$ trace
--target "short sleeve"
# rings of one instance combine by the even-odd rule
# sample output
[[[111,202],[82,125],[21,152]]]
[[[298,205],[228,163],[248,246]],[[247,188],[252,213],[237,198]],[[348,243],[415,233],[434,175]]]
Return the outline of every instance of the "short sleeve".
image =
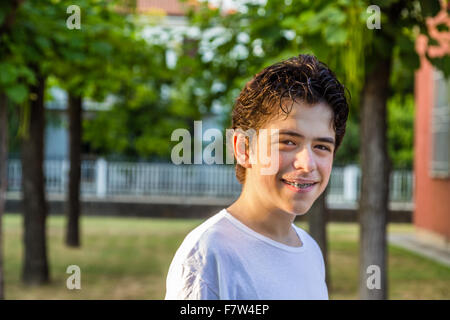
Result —
[[[165,300],[219,300],[219,296],[206,282],[202,280],[200,276],[191,273],[186,276],[181,278],[179,282],[172,287],[168,286],[167,288]]]
[[[315,251],[319,260],[321,271],[322,276],[324,281],[325,281],[326,277],[326,269],[324,257],[323,253],[319,245],[315,239],[305,231],[302,229],[297,227],[297,229],[301,231],[302,235],[309,239],[310,243],[314,246],[316,250]]]
[[[194,300],[215,300],[220,299],[220,294],[223,290],[219,284],[219,265],[223,266],[220,269],[226,268],[223,263],[224,252],[222,243],[217,238],[217,234],[210,229],[202,233],[201,237],[191,243],[183,243],[177,252],[170,266],[166,282],[166,300],[174,300],[189,299]]]
[[[325,266],[323,254],[321,254],[321,259],[322,271],[324,282],[326,278],[326,268]]]
[[[321,268],[323,280],[325,281],[326,277],[326,270],[324,258],[322,251],[320,247],[317,242],[313,239],[312,239],[316,247],[320,261]]]

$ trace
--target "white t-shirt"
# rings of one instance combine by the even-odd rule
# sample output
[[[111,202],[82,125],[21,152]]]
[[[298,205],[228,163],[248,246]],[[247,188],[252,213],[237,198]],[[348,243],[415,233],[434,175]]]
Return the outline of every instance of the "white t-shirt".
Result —
[[[176,253],[170,266],[166,282],[166,300],[180,299],[255,300],[328,299],[328,292],[325,280],[325,270],[323,257],[320,248],[312,237],[306,231],[292,224],[296,231],[302,243],[300,247],[289,246],[269,238],[249,228],[224,209],[190,232],[186,237]]]

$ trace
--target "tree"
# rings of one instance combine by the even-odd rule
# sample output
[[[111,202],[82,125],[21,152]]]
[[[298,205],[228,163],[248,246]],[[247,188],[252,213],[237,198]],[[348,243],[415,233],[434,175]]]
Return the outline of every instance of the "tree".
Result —
[[[7,99],[6,94],[0,92],[0,300],[4,300],[4,284],[3,261],[3,234],[2,232],[3,228],[2,223],[4,210],[5,206],[7,186],[7,153],[8,149],[7,140],[8,125],[7,116]]]
[[[15,21],[14,28],[10,28],[10,32],[2,34],[0,50],[1,56],[0,97],[6,94],[11,101],[19,106],[21,111],[21,122],[19,132],[22,139],[21,151],[22,163],[24,218],[24,262],[21,279],[27,284],[42,284],[50,280],[46,240],[46,226],[47,206],[45,198],[45,181],[43,172],[44,130],[45,124],[44,97],[47,80],[51,76],[59,78],[69,93],[73,127],[71,131],[72,158],[70,192],[71,207],[67,239],[70,244],[77,244],[79,235],[78,227],[80,158],[79,149],[81,133],[81,97],[89,97],[95,100],[103,100],[107,92],[114,89],[121,80],[132,76],[130,63],[137,55],[143,62],[145,58],[140,52],[142,42],[136,42],[130,29],[131,23],[125,24],[126,18],[117,12],[120,8],[110,1],[86,1],[77,3],[85,10],[85,32],[70,31],[66,25],[67,16],[66,9],[71,5],[70,1],[39,2],[33,3],[26,2],[18,9],[7,16],[5,21],[14,21],[9,17],[14,15]],[[115,57],[114,65],[110,60]],[[4,17],[0,14],[0,23]]]
[[[83,141],[89,144],[96,153],[109,156],[115,156],[119,155],[128,159],[170,159],[171,150],[170,145],[171,132],[178,128],[189,128],[195,120],[200,118],[200,112],[196,105],[185,102],[186,90],[174,85],[182,78],[181,69],[175,68],[167,63],[166,54],[168,50],[167,42],[172,42],[170,32],[166,30],[155,30],[153,36],[143,39],[137,36],[143,32],[139,26],[136,31],[138,42],[123,49],[117,64],[119,69],[115,68],[116,76],[122,80],[115,90],[111,92],[115,98],[110,110],[97,112],[94,118],[83,120]],[[168,36],[169,40],[162,41],[156,38]]]
[[[9,127],[8,122],[8,107],[9,101],[19,103],[24,101],[26,93],[25,87],[21,84],[15,81],[29,71],[25,67],[20,67],[17,63],[17,59],[11,53],[8,47],[4,45],[10,35],[16,19],[17,11],[22,1],[18,0],[0,4],[1,13],[0,18],[0,84],[0,300],[5,299],[4,286],[3,251],[3,217],[6,199],[7,183],[8,134]]]
[[[37,81],[36,85],[30,86],[29,112],[29,116],[26,121],[29,130],[23,137],[21,153],[22,173],[22,190],[24,209],[24,228],[25,260],[22,272],[22,278],[25,283],[29,285],[38,285],[49,282],[49,271],[47,251],[46,232],[46,220],[48,209],[45,194],[45,184],[43,168],[44,154],[44,130],[45,126],[44,111],[44,94],[46,77],[39,72],[39,68],[35,65],[31,67],[36,75]]]
[[[24,99],[20,102],[16,99],[21,111],[21,122],[19,133],[22,141],[21,146],[22,174],[22,190],[24,214],[24,263],[22,269],[22,281],[28,285],[37,285],[46,283],[50,280],[50,276],[47,253],[46,232],[47,203],[45,197],[45,182],[43,170],[45,117],[44,116],[44,95],[49,63],[47,59],[51,50],[50,35],[52,31],[49,20],[45,18],[50,13],[54,12],[54,8],[44,2],[34,3],[24,2],[16,12],[16,20],[13,28],[8,36],[3,38],[3,46],[9,58],[17,62],[18,70],[22,70],[22,77],[15,76],[12,82],[22,90],[16,90],[16,97],[22,95]]]
[[[70,163],[67,199],[65,208],[67,219],[67,224],[65,241],[68,246],[75,247],[80,247],[80,230],[79,225],[80,203],[81,157],[83,99],[87,98],[102,101],[109,92],[114,90],[132,72],[126,71],[134,69],[132,64],[122,57],[129,55],[128,51],[142,48],[142,43],[133,38],[133,24],[129,23],[126,11],[119,13],[114,2],[85,0],[77,3],[83,18],[80,22],[80,29],[57,28],[52,37],[52,73],[58,80],[58,84],[68,92],[68,104],[67,109],[69,121],[69,153]],[[65,10],[60,10],[71,5],[71,1],[60,1],[59,20],[64,20]]]
[[[399,87],[389,85],[393,72],[393,57],[397,54],[405,68],[413,70],[418,67],[419,60],[414,48],[415,39],[419,33],[428,35],[425,23],[425,18],[436,14],[439,9],[439,1],[406,1],[400,0],[370,2],[361,0],[322,1],[292,0],[283,2],[269,0],[264,3],[244,2],[237,9],[226,13],[217,8],[211,9],[206,4],[190,12],[191,21],[202,30],[203,39],[199,41],[197,60],[199,61],[194,77],[208,75],[209,82],[203,81],[193,82],[201,85],[205,93],[202,101],[220,100],[230,107],[239,89],[255,71],[276,61],[303,53],[312,53],[331,67],[351,92],[350,124],[355,120],[360,122],[361,137],[360,158],[363,175],[359,214],[361,227],[360,240],[360,298],[365,299],[387,299],[386,226],[388,207],[390,160],[388,156],[386,131],[387,101]],[[381,273],[381,289],[371,290],[367,287],[367,268],[372,265],[379,266]],[[430,59],[434,65],[449,73],[448,56],[441,59]],[[219,98],[211,88],[214,81],[220,81],[223,85]],[[372,29],[370,21],[379,18],[381,22],[381,29]]]
[[[318,243],[323,255],[325,266],[326,274],[326,282],[329,293],[332,291],[331,277],[329,273],[330,268],[329,267],[327,251],[328,253],[328,247],[326,230],[326,226],[328,221],[329,213],[328,209],[326,205],[326,191],[324,191],[321,196],[317,199],[310,210],[307,215],[309,226],[309,233],[316,241]]]
[[[370,52],[366,60],[366,72],[361,97],[361,126],[363,143],[361,144],[362,182],[359,215],[361,227],[360,232],[360,298],[365,299],[388,299],[386,236],[386,228],[388,208],[389,182],[389,176],[392,166],[388,155],[387,142],[387,102],[392,93],[390,86],[390,79],[392,75],[393,53],[393,48],[398,48],[401,52],[404,61],[410,68],[418,68],[418,56],[414,49],[413,27],[420,27],[422,32],[428,34],[424,21],[425,16],[433,16],[440,10],[439,1],[431,2],[419,1],[415,2],[403,1],[396,1],[388,4],[379,3],[382,15],[386,20],[385,27],[376,31],[372,42],[368,43],[367,48]],[[368,271],[371,266],[379,266],[381,273],[381,288],[372,289],[367,285]],[[443,70],[448,74],[450,70]]]
[[[24,215],[24,264],[22,270],[22,280],[27,284],[40,284],[48,282],[50,278],[47,257],[46,232],[46,218],[48,209],[45,198],[45,182],[43,170],[45,117],[44,112],[44,97],[46,80],[49,74],[50,59],[52,48],[52,33],[55,29],[55,22],[59,28],[66,26],[53,19],[58,7],[46,2],[32,3],[26,2],[19,6],[13,6],[14,18],[14,28],[10,28],[9,32],[3,33],[1,38],[2,92],[6,93],[11,101],[19,106],[21,110],[21,122],[19,132],[22,141],[21,146],[22,172],[22,188]]]
[[[76,96],[69,92],[68,101],[69,125],[69,152],[70,162],[69,181],[68,194],[66,207],[67,225],[65,242],[66,240],[66,245],[73,247],[80,247],[80,230],[79,226],[80,206],[80,198],[81,164],[81,146],[82,124],[82,96]]]

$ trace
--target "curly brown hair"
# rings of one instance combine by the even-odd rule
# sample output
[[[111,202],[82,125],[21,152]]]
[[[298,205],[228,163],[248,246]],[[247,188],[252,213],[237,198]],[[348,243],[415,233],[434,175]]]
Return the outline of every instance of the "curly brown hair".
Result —
[[[300,54],[300,55],[274,64],[264,69],[253,77],[245,86],[236,100],[232,113],[232,130],[240,129],[244,130],[253,129],[257,131],[269,121],[282,112],[288,116],[294,103],[298,99],[311,105],[321,102],[327,103],[333,109],[333,125],[335,132],[335,143],[334,156],[344,136],[349,110],[344,87],[337,79],[334,73],[323,63],[313,56]],[[236,167],[236,176],[240,184],[245,184],[245,168],[237,162]],[[292,102],[289,109],[285,104],[286,100]]]

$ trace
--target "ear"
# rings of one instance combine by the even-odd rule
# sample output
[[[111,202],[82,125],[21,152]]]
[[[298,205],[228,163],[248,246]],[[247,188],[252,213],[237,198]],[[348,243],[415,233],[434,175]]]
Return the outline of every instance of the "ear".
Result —
[[[238,164],[239,164],[245,168],[250,168],[252,167],[250,161],[249,150],[249,146],[247,138],[247,136],[237,131],[235,131],[233,135],[233,143],[234,155],[236,159]]]

